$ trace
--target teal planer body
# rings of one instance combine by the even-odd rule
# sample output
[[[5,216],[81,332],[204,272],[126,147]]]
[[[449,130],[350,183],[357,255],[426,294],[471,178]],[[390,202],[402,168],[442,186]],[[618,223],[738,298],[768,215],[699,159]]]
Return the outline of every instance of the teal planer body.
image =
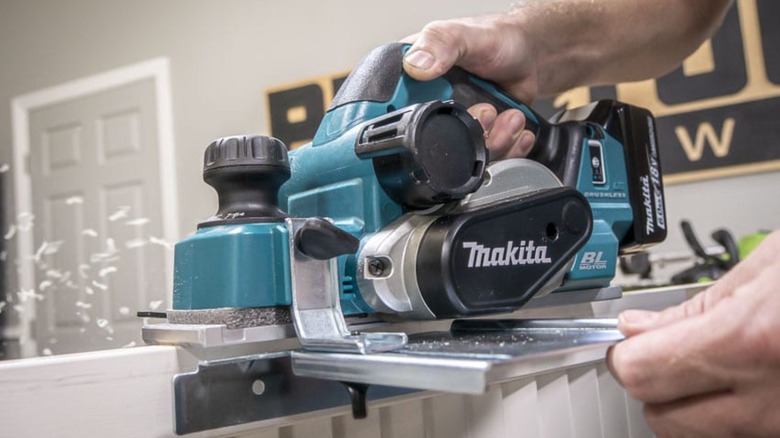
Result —
[[[620,254],[636,251],[663,240],[666,235],[662,180],[653,117],[647,110],[612,101],[603,101],[559,114],[548,121],[486,81],[457,68],[430,82],[415,81],[402,71],[402,58],[408,45],[392,44],[375,49],[358,65],[340,89],[311,143],[289,152],[278,140],[267,137],[233,137],[217,140],[207,148],[203,178],[219,192],[220,212],[200,225],[198,232],[175,245],[174,310],[281,307],[291,305],[290,244],[310,248],[309,254],[337,257],[341,306],[344,315],[380,313],[415,319],[447,318],[506,312],[518,308],[540,293],[566,293],[607,287],[613,278]],[[486,101],[501,110],[516,108],[526,113],[527,128],[537,136],[529,158],[490,164],[481,129],[464,107]],[[321,219],[308,236],[292,239],[284,223],[286,217]]]

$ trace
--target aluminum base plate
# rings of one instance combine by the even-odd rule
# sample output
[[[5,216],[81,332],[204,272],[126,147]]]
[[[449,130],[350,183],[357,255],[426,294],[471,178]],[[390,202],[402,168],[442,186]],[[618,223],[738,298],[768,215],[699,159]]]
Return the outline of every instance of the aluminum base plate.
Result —
[[[405,349],[388,353],[362,355],[297,351],[292,352],[293,368],[296,375],[322,379],[471,394],[482,394],[489,385],[563,367],[603,360],[608,346],[624,338],[617,329],[615,319],[576,319],[572,320],[469,320],[455,321],[451,331],[426,333],[411,336]]]

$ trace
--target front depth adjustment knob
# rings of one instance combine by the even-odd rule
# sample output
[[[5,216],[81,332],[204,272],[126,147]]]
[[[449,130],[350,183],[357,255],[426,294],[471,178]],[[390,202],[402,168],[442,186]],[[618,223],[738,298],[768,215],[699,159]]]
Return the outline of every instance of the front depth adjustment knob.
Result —
[[[215,140],[205,149],[203,175],[204,181],[216,190],[219,200],[219,209],[214,216],[199,224],[199,228],[220,225],[265,222],[281,222],[288,216],[278,206],[278,191],[282,184],[289,179],[291,174],[286,145],[281,141],[272,137],[256,135],[226,137]]]

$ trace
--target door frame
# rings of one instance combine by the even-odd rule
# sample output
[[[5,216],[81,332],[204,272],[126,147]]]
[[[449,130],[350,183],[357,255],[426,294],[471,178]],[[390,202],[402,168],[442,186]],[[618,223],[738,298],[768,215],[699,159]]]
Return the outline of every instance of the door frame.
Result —
[[[13,98],[11,102],[12,114],[15,214],[33,211],[32,187],[29,162],[31,145],[29,133],[29,113],[39,108],[119,87],[131,83],[152,78],[155,88],[155,102],[157,114],[157,136],[159,156],[160,191],[162,200],[163,238],[170,243],[178,240],[177,184],[175,162],[175,150],[170,79],[170,64],[167,57],[159,57],[39,90]],[[33,334],[32,324],[35,317],[35,300],[28,300],[23,304],[24,309],[19,316],[19,326],[6,328],[5,334],[20,339],[21,357],[37,356],[37,346]],[[28,260],[35,253],[33,232],[17,233],[17,260]],[[18,273],[18,287],[23,290],[36,290],[33,263],[20,263]],[[173,282],[172,269],[165,269],[167,290],[170,294]],[[166,250],[166,263],[168,268],[173,267],[173,253]]]

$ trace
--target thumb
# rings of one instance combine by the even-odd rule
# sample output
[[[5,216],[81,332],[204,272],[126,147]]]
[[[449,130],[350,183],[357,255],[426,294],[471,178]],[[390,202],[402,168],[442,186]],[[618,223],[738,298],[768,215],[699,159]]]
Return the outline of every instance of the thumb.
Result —
[[[403,66],[405,70],[412,78],[423,81],[432,80],[442,75],[452,68],[460,59],[466,50],[466,42],[471,28],[449,21],[431,22],[418,34],[406,39],[407,43],[414,39],[412,46],[406,54],[403,61]]]

